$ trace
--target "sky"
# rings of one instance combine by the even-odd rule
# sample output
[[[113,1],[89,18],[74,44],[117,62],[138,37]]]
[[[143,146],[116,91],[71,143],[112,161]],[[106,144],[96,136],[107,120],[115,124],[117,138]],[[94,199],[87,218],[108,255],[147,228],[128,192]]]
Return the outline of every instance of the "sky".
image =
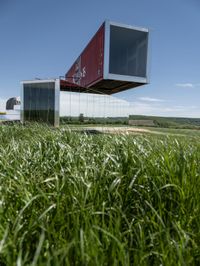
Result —
[[[200,117],[200,0],[100,0],[86,0],[82,1],[60,0],[0,0],[0,107],[4,104],[5,100],[11,97],[20,95],[20,81],[29,79],[58,77],[64,75],[87,44],[90,39],[105,19],[122,23],[149,28],[151,33],[150,52],[151,56],[150,71],[150,84],[114,95],[120,99],[130,102],[135,114],[192,117]]]

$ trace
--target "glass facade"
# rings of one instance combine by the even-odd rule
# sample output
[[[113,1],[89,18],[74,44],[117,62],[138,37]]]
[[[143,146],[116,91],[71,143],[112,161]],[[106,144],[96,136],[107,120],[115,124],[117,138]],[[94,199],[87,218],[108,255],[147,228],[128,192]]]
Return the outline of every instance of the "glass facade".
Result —
[[[32,82],[34,83],[24,83],[23,86],[23,120],[24,122],[29,121],[44,122],[55,126],[55,82],[42,82],[38,83]]]
[[[109,73],[114,74],[132,76],[146,78],[147,76],[147,61],[148,39],[148,32],[120,27],[111,25],[110,30],[110,58]]]

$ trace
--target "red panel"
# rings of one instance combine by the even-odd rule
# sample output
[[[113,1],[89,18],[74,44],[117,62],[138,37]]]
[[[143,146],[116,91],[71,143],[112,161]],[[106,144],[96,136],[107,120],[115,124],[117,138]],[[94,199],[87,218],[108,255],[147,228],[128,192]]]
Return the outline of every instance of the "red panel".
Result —
[[[65,76],[67,81],[74,83],[82,87],[88,87],[94,84],[103,78],[103,74],[104,52],[104,37],[105,25],[103,24],[91,40],[87,46],[79,57],[72,66]]]

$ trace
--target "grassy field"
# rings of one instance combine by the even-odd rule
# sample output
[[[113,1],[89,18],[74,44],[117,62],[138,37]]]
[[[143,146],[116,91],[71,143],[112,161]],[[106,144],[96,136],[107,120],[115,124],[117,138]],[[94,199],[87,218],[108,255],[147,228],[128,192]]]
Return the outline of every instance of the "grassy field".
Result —
[[[0,265],[138,265],[200,265],[200,139],[199,134],[173,135],[158,134],[118,135],[101,134],[91,135],[68,131],[64,128],[54,129],[37,125],[23,127],[19,125],[10,126],[1,124],[0,129]]]

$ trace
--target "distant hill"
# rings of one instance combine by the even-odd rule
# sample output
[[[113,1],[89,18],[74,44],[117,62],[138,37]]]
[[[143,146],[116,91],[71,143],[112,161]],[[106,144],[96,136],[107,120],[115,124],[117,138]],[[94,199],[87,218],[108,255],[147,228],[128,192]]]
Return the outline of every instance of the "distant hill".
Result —
[[[152,116],[134,115],[130,115],[129,118],[129,120],[133,120],[140,121],[140,125],[141,125],[141,121],[144,120],[144,126],[146,125],[146,121],[148,120],[153,121],[154,126],[157,127],[177,128],[193,128],[200,129],[200,118],[191,118],[173,117],[164,117]]]

